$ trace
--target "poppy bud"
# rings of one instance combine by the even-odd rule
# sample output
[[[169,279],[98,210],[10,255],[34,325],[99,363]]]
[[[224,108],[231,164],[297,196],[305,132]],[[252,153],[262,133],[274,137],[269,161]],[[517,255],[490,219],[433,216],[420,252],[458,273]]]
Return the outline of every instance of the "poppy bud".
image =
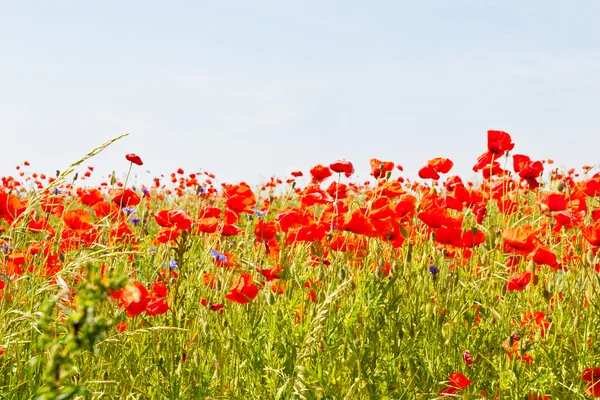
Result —
[[[467,366],[471,367],[473,363],[473,360],[471,355],[469,351],[465,350],[463,353],[463,358]]]

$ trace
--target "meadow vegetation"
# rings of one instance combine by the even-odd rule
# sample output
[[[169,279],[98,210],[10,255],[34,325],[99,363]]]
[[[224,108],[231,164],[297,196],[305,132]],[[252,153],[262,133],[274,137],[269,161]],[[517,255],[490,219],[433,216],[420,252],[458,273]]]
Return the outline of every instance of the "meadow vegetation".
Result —
[[[415,182],[404,178],[401,165],[372,158],[370,182],[355,182],[353,163],[341,159],[252,188],[244,182],[218,184],[212,173],[178,171],[147,186],[113,176],[98,185],[86,185],[93,173],[89,160],[113,141],[96,149],[68,169],[51,177],[35,171],[25,161],[14,175],[1,177],[0,201],[0,397],[54,399],[80,398],[151,399],[233,398],[254,399],[424,399],[457,397],[471,399],[570,399],[600,397],[600,304],[597,293],[600,282],[600,176],[589,166],[564,172],[554,167],[551,160],[536,161],[514,151],[515,145],[507,132],[489,131],[473,170],[479,173],[478,182],[468,182],[450,173],[454,162],[442,157],[427,161]],[[144,163],[138,155],[126,154],[122,163],[130,172]]]

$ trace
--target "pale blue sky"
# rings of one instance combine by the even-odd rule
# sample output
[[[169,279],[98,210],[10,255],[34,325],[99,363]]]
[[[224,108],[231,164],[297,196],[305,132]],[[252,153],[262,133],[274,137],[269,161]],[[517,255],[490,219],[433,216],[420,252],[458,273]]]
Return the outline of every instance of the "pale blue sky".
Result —
[[[103,141],[128,131],[131,136],[107,150],[92,163],[102,173],[127,171],[124,153],[137,152],[153,174],[168,173],[181,166],[187,172],[206,169],[226,181],[257,181],[344,157],[351,160],[364,178],[371,157],[400,162],[411,177],[430,157],[451,157],[457,171],[469,178],[476,157],[486,149],[486,130],[499,128],[512,134],[518,152],[537,158],[554,158],[559,166],[572,167],[600,163],[600,2],[595,0],[551,1],[470,0],[448,1],[219,1],[0,1],[0,125],[1,132],[0,175],[12,174],[14,166],[27,158],[37,170],[48,172],[63,168]]]

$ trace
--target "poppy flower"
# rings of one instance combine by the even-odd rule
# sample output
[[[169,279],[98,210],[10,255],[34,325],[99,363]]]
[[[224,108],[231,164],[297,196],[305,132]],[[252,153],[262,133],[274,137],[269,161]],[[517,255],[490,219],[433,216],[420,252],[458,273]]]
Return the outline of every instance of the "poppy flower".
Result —
[[[318,182],[322,181],[326,179],[332,175],[330,168],[325,166],[321,164],[319,164],[315,166],[310,170],[310,173],[314,181]]]
[[[190,230],[192,223],[192,221],[183,210],[161,210],[154,215],[155,220],[161,227],[165,227],[170,228],[174,226],[180,230]]]
[[[539,395],[535,394],[528,394],[527,396],[527,400],[550,400],[550,397],[546,396]]]
[[[540,183],[536,180],[543,173],[543,163],[540,161],[532,161],[528,156],[524,155],[517,154],[513,156],[513,165],[515,172],[529,184],[530,188],[534,189],[538,187]]]
[[[588,383],[586,390],[587,394],[594,397],[600,397],[600,368],[586,368],[583,373],[581,379]]]
[[[445,158],[441,158],[437,157],[428,161],[426,166],[425,166],[419,170],[419,176],[423,179],[429,179],[438,180],[440,177],[440,173],[444,174],[449,172],[453,166],[453,162],[449,159]]]
[[[149,301],[145,308],[146,314],[151,316],[158,315],[166,313],[169,309],[169,305],[164,300],[164,298],[158,298],[151,301]]]
[[[114,204],[120,207],[131,207],[139,204],[141,201],[140,197],[131,189],[119,189],[116,193],[112,200]]]
[[[496,130],[488,130],[487,137],[488,151],[495,155],[502,156],[507,152],[513,150],[515,145],[512,141],[511,136],[507,132]]]
[[[129,318],[140,314],[146,310],[146,307],[150,301],[149,293],[143,284],[137,281],[133,281],[122,289],[113,293],[112,296],[115,298],[119,298],[121,306],[126,309],[126,314]]]
[[[342,159],[334,162],[330,164],[329,168],[334,172],[339,173],[343,173],[347,176],[345,177],[350,177],[354,172],[354,168],[352,163],[344,159]]]
[[[418,171],[418,176],[422,179],[428,179],[437,180],[441,177],[440,176],[431,166],[427,165],[423,167]]]
[[[261,219],[257,224],[255,228],[254,233],[258,242],[267,242],[275,238],[277,233],[277,226],[275,222],[265,222]]]
[[[510,277],[507,283],[507,289],[510,291],[523,291],[530,282],[532,278],[532,275],[529,271],[524,273],[518,273]]]
[[[558,262],[556,254],[547,249],[543,247],[538,247],[532,254],[532,259],[535,263],[543,265],[547,265],[556,270],[561,269],[561,267]]]
[[[471,384],[472,380],[468,379],[465,375],[457,372],[453,372],[448,378],[449,384],[447,387],[439,391],[438,394],[443,397],[455,397],[459,390],[465,389],[467,387]]]
[[[537,231],[530,225],[524,225],[514,228],[507,228],[502,230],[502,237],[504,240],[504,247],[506,252],[514,252],[525,255],[534,251],[539,241],[537,238]]]
[[[355,209],[351,214],[346,215],[342,229],[343,230],[370,237],[374,237],[376,233],[376,229],[368,218],[364,214],[367,209]]]
[[[258,293],[258,288],[253,282],[253,277],[249,274],[241,274],[240,276],[233,285],[229,293],[224,297],[228,300],[240,304],[246,304],[250,302],[255,299]]]
[[[449,378],[448,378],[450,386],[454,387],[458,389],[464,389],[469,386],[471,382],[473,381],[469,379],[464,375],[458,372],[453,372],[455,373],[450,374]]]
[[[12,194],[8,194],[0,191],[0,220],[4,219],[10,222],[19,215],[26,209],[18,197]]]
[[[80,209],[68,211],[63,217],[63,220],[68,228],[74,230],[88,230],[92,228],[91,221],[92,217],[88,211]]]
[[[137,165],[139,166],[143,165],[143,163],[140,157],[133,153],[126,154],[126,159],[132,163]]]
[[[236,226],[232,224],[225,224],[221,229],[221,234],[224,236],[234,236],[238,235],[241,231],[241,229]]]
[[[386,176],[387,173],[392,171],[395,165],[394,162],[388,161],[381,161],[374,158],[370,160],[371,171],[371,175],[377,179],[383,176]]]
[[[258,267],[255,269],[265,277],[267,281],[271,281],[275,279],[281,279],[280,271],[281,273],[283,270],[283,268],[279,263],[272,268],[267,269],[263,268],[258,268]]]
[[[98,203],[104,201],[104,197],[101,192],[97,189],[91,188],[78,193],[80,201],[83,205],[89,206],[91,207]]]
[[[546,333],[550,328],[551,323],[545,320],[546,316],[546,313],[537,311],[531,312],[524,312],[521,322],[521,327],[529,326],[534,329],[539,329],[543,338]]]
[[[177,239],[180,235],[179,231],[174,227],[172,228],[167,228],[165,227],[160,229],[159,233],[156,240],[158,243],[162,243],[165,244],[171,241],[173,241]]]
[[[477,246],[485,242],[485,237],[484,233],[476,228],[475,228],[466,232],[462,235],[461,246],[467,248],[472,248]]]
[[[243,182],[237,185],[229,185],[223,188],[224,195],[227,197],[226,203],[226,207],[237,214],[245,213],[254,214],[253,208],[256,204],[256,198],[248,184]]]
[[[600,246],[600,222],[598,221],[590,226],[586,226],[581,229],[581,232],[584,238],[593,246]]]

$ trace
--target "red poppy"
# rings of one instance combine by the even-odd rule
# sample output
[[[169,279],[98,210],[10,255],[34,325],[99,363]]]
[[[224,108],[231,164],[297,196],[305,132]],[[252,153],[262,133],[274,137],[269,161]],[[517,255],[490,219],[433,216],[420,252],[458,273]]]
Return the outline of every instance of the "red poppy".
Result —
[[[462,247],[471,248],[475,247],[485,242],[485,236],[482,231],[475,228],[465,232],[462,236],[461,245]]]
[[[507,132],[495,130],[488,130],[487,135],[488,147],[488,151],[495,155],[502,156],[507,152],[513,150],[515,145],[512,141],[511,136]]]
[[[114,204],[120,207],[131,207],[139,204],[141,201],[140,197],[131,189],[118,189],[115,195],[112,200]]]
[[[154,215],[155,220],[161,227],[165,227],[170,228],[174,226],[180,230],[190,230],[192,223],[192,221],[183,210],[161,210]]]
[[[0,191],[0,220],[3,219],[7,220],[8,222],[12,222],[14,218],[21,214],[25,209],[20,200],[17,196],[11,194],[7,194]]]
[[[527,396],[527,400],[550,400],[550,397],[541,395],[533,394],[528,394]]]
[[[504,240],[505,251],[510,252],[514,252],[525,255],[534,251],[539,241],[537,238],[537,231],[532,228],[531,225],[523,225],[516,228],[508,228],[502,230],[502,236]]]
[[[84,190],[78,193],[80,200],[81,204],[91,207],[100,202],[104,201],[104,197],[98,189],[92,188],[90,189]]]
[[[440,176],[430,165],[427,165],[423,167],[418,171],[418,176],[422,179],[430,179],[437,180],[441,177]]]
[[[63,220],[69,229],[78,230],[88,230],[92,228],[91,221],[92,217],[88,211],[80,209],[68,211],[63,217]]]
[[[379,178],[386,175],[387,173],[392,171],[395,165],[394,162],[388,161],[381,161],[374,158],[370,160],[371,171],[371,175],[375,177],[375,178]]]
[[[255,269],[265,277],[267,281],[271,281],[275,279],[281,279],[280,271],[281,273],[283,270],[283,268],[279,263],[272,268],[268,269],[258,268]]]
[[[127,160],[139,166],[143,165],[143,163],[140,157],[133,153],[130,153],[125,156]]]
[[[275,222],[265,222],[261,219],[257,224],[255,228],[254,233],[258,242],[267,242],[275,238],[277,233],[277,227]]]
[[[222,212],[220,208],[208,206],[204,206],[199,212],[198,218],[208,218],[213,217],[218,218],[220,217]]]
[[[451,159],[438,157],[439,158],[435,158],[428,161],[428,165],[430,165],[438,172],[444,174],[448,173],[452,168],[455,164],[450,160]]]
[[[164,298],[158,298],[153,300],[148,303],[145,310],[147,314],[152,316],[166,313],[169,309],[169,306],[167,302],[165,302]]]
[[[326,179],[332,175],[331,169],[321,164],[319,164],[315,166],[310,170],[310,173],[314,181],[318,182],[322,181]]]
[[[519,174],[520,177],[526,180],[530,187],[534,189],[538,187],[539,183],[536,179],[543,173],[543,165],[541,161],[531,161],[529,157],[525,155],[515,154],[517,155],[513,155],[513,164],[515,172]]]
[[[226,203],[227,208],[239,215],[239,214],[244,213],[252,214],[255,212],[251,209],[256,205],[256,198],[249,185],[244,182],[237,185],[226,185],[223,190],[224,194],[227,198]]]
[[[236,226],[232,224],[225,224],[221,229],[221,234],[224,236],[234,236],[238,235],[241,231],[241,229]]]
[[[448,378],[450,386],[454,387],[458,389],[464,389],[469,386],[472,381],[462,374],[457,372],[453,372],[455,373],[450,374],[449,378]]]
[[[448,386],[439,391],[438,394],[443,397],[456,397],[457,393],[458,393],[458,389],[450,386]]]
[[[600,221],[596,221],[593,225],[589,226],[584,226],[581,230],[583,237],[593,246],[600,246]]]
[[[158,235],[156,240],[157,242],[165,244],[171,241],[173,241],[177,239],[180,235],[179,231],[174,227],[172,228],[168,228],[164,227],[166,228],[161,228]]]
[[[547,249],[543,247],[539,247],[533,252],[532,257],[533,261],[538,264],[547,265],[556,270],[561,269],[561,267],[558,262],[556,254]]]
[[[198,234],[203,233],[215,233],[217,230],[219,226],[219,221],[218,219],[213,217],[208,217],[210,218],[201,218],[197,221],[196,225]]]
[[[530,282],[532,278],[532,274],[529,272],[524,273],[518,273],[510,277],[509,281],[507,283],[507,289],[510,291],[523,291]]]
[[[150,299],[149,293],[142,283],[137,281],[133,281],[124,288],[113,293],[112,297],[120,299],[121,306],[125,308],[128,317],[132,317],[140,314],[145,311]]]
[[[366,209],[356,209],[351,213],[346,215],[342,229],[348,231],[358,234],[370,237],[374,237],[377,232],[370,220],[365,215]]]
[[[582,380],[588,382],[586,389],[586,393],[591,396],[596,397],[600,397],[600,368],[586,368],[582,376]]]
[[[245,304],[250,302],[257,296],[258,292],[258,288],[253,282],[253,277],[249,274],[241,274],[240,276],[233,285],[229,293],[225,297],[226,299],[239,304]]]
[[[329,168],[334,172],[339,173],[343,173],[347,176],[345,177],[350,177],[354,172],[354,168],[352,163],[344,159],[342,159],[334,162],[330,164]]]

